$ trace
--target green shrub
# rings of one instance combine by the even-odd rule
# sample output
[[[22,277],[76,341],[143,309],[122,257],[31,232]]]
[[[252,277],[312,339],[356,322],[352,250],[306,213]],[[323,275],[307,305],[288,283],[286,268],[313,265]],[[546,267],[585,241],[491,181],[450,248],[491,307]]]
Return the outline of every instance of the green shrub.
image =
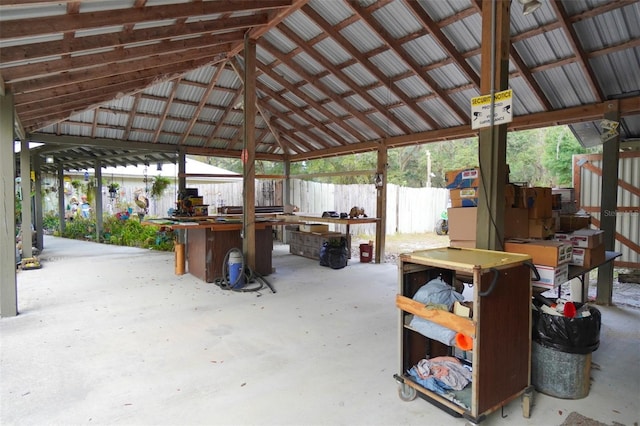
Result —
[[[86,219],[81,217],[77,217],[73,219],[75,220],[68,221],[65,226],[65,229],[63,235],[64,237],[73,239],[90,240],[95,240],[95,221],[91,219]]]
[[[101,241],[110,244],[135,247],[147,248],[164,251],[173,251],[174,245],[173,233],[170,231],[160,231],[158,227],[143,225],[136,219],[123,220],[113,216],[107,216],[103,222],[103,231]],[[67,222],[63,236],[69,238],[86,240],[88,239],[95,240],[95,223],[94,219],[77,218],[72,221]]]
[[[59,228],[60,224],[58,215],[54,213],[48,213],[44,215],[43,220],[43,227],[45,230],[54,231],[59,230]]]

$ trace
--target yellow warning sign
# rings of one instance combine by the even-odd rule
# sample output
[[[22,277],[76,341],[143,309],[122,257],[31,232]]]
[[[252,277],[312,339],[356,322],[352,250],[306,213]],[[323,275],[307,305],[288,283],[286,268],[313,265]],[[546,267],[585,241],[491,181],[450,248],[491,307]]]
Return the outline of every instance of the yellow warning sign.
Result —
[[[487,127],[491,125],[491,95],[483,95],[471,99],[471,115],[472,129]],[[494,104],[493,125],[505,124],[511,122],[513,118],[512,109],[512,89],[507,90],[495,93],[494,98]]]

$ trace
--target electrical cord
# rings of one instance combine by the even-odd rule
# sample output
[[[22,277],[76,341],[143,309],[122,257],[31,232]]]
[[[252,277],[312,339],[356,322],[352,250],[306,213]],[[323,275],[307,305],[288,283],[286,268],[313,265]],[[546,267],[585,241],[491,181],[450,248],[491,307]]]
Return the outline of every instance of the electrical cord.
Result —
[[[275,295],[276,291],[272,285],[264,277],[247,266],[245,260],[244,256],[241,250],[237,248],[231,248],[226,254],[223,260],[222,269],[222,277],[216,278],[213,283],[220,287],[221,289],[239,292],[256,292],[268,287]],[[235,252],[239,253],[242,260],[241,271],[233,282],[229,282],[228,263],[230,255]],[[244,285],[237,285],[241,282],[241,278],[244,278]]]

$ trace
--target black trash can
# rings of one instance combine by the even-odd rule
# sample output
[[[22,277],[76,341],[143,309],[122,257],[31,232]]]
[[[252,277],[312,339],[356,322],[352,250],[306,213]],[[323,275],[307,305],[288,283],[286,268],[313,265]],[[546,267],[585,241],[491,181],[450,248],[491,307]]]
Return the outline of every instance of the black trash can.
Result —
[[[589,311],[589,316],[572,318],[553,315],[537,311],[533,311],[532,358],[532,370],[531,381],[536,390],[543,393],[554,397],[568,399],[580,399],[588,396],[590,384],[591,354],[598,348],[601,323],[601,312],[595,308],[576,303],[576,308]]]

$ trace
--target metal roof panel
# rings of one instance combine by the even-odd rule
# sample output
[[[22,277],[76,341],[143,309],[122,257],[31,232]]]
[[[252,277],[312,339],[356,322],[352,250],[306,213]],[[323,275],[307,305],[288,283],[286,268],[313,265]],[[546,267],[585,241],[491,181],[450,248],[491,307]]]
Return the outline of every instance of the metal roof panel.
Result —
[[[374,11],[372,15],[379,24],[383,27],[385,31],[389,33],[393,39],[398,39],[407,35],[414,33],[422,28],[421,24],[416,19],[414,14],[410,11],[401,2],[392,2]]]
[[[327,38],[319,42],[314,45],[314,49],[318,51],[321,55],[329,60],[332,64],[337,65],[341,64],[352,59],[352,56],[339,44],[335,40],[330,38]]]
[[[352,65],[343,69],[344,74],[348,76],[358,87],[363,87],[378,83],[378,79],[366,68],[362,64],[356,63]]]
[[[431,18],[433,21],[437,22],[456,14],[472,6],[470,0],[449,0],[445,1],[423,0],[418,0],[418,2]]]
[[[379,68],[386,76],[393,77],[397,75],[404,74],[410,69],[405,62],[400,58],[398,54],[391,50],[387,50],[370,58],[370,61],[374,66]]]
[[[284,21],[284,24],[291,29],[300,37],[306,41],[308,41],[316,37],[324,32],[320,27],[305,14],[300,11],[298,11],[288,16]]]
[[[403,44],[403,48],[410,56],[414,58],[417,63],[423,66],[446,60],[449,56],[442,48],[440,44],[430,35],[426,35]]]
[[[351,8],[338,2],[322,0],[311,0],[308,4],[328,22],[332,25],[336,25],[346,19],[350,18],[353,14]]]
[[[433,93],[432,91],[425,83],[421,78],[415,75],[413,75],[395,82],[393,83],[399,88],[406,94],[411,98],[416,98],[421,96],[425,96]]]
[[[365,53],[385,45],[381,38],[375,33],[370,30],[364,23],[357,21],[341,30],[341,34],[355,46],[360,52]]]

